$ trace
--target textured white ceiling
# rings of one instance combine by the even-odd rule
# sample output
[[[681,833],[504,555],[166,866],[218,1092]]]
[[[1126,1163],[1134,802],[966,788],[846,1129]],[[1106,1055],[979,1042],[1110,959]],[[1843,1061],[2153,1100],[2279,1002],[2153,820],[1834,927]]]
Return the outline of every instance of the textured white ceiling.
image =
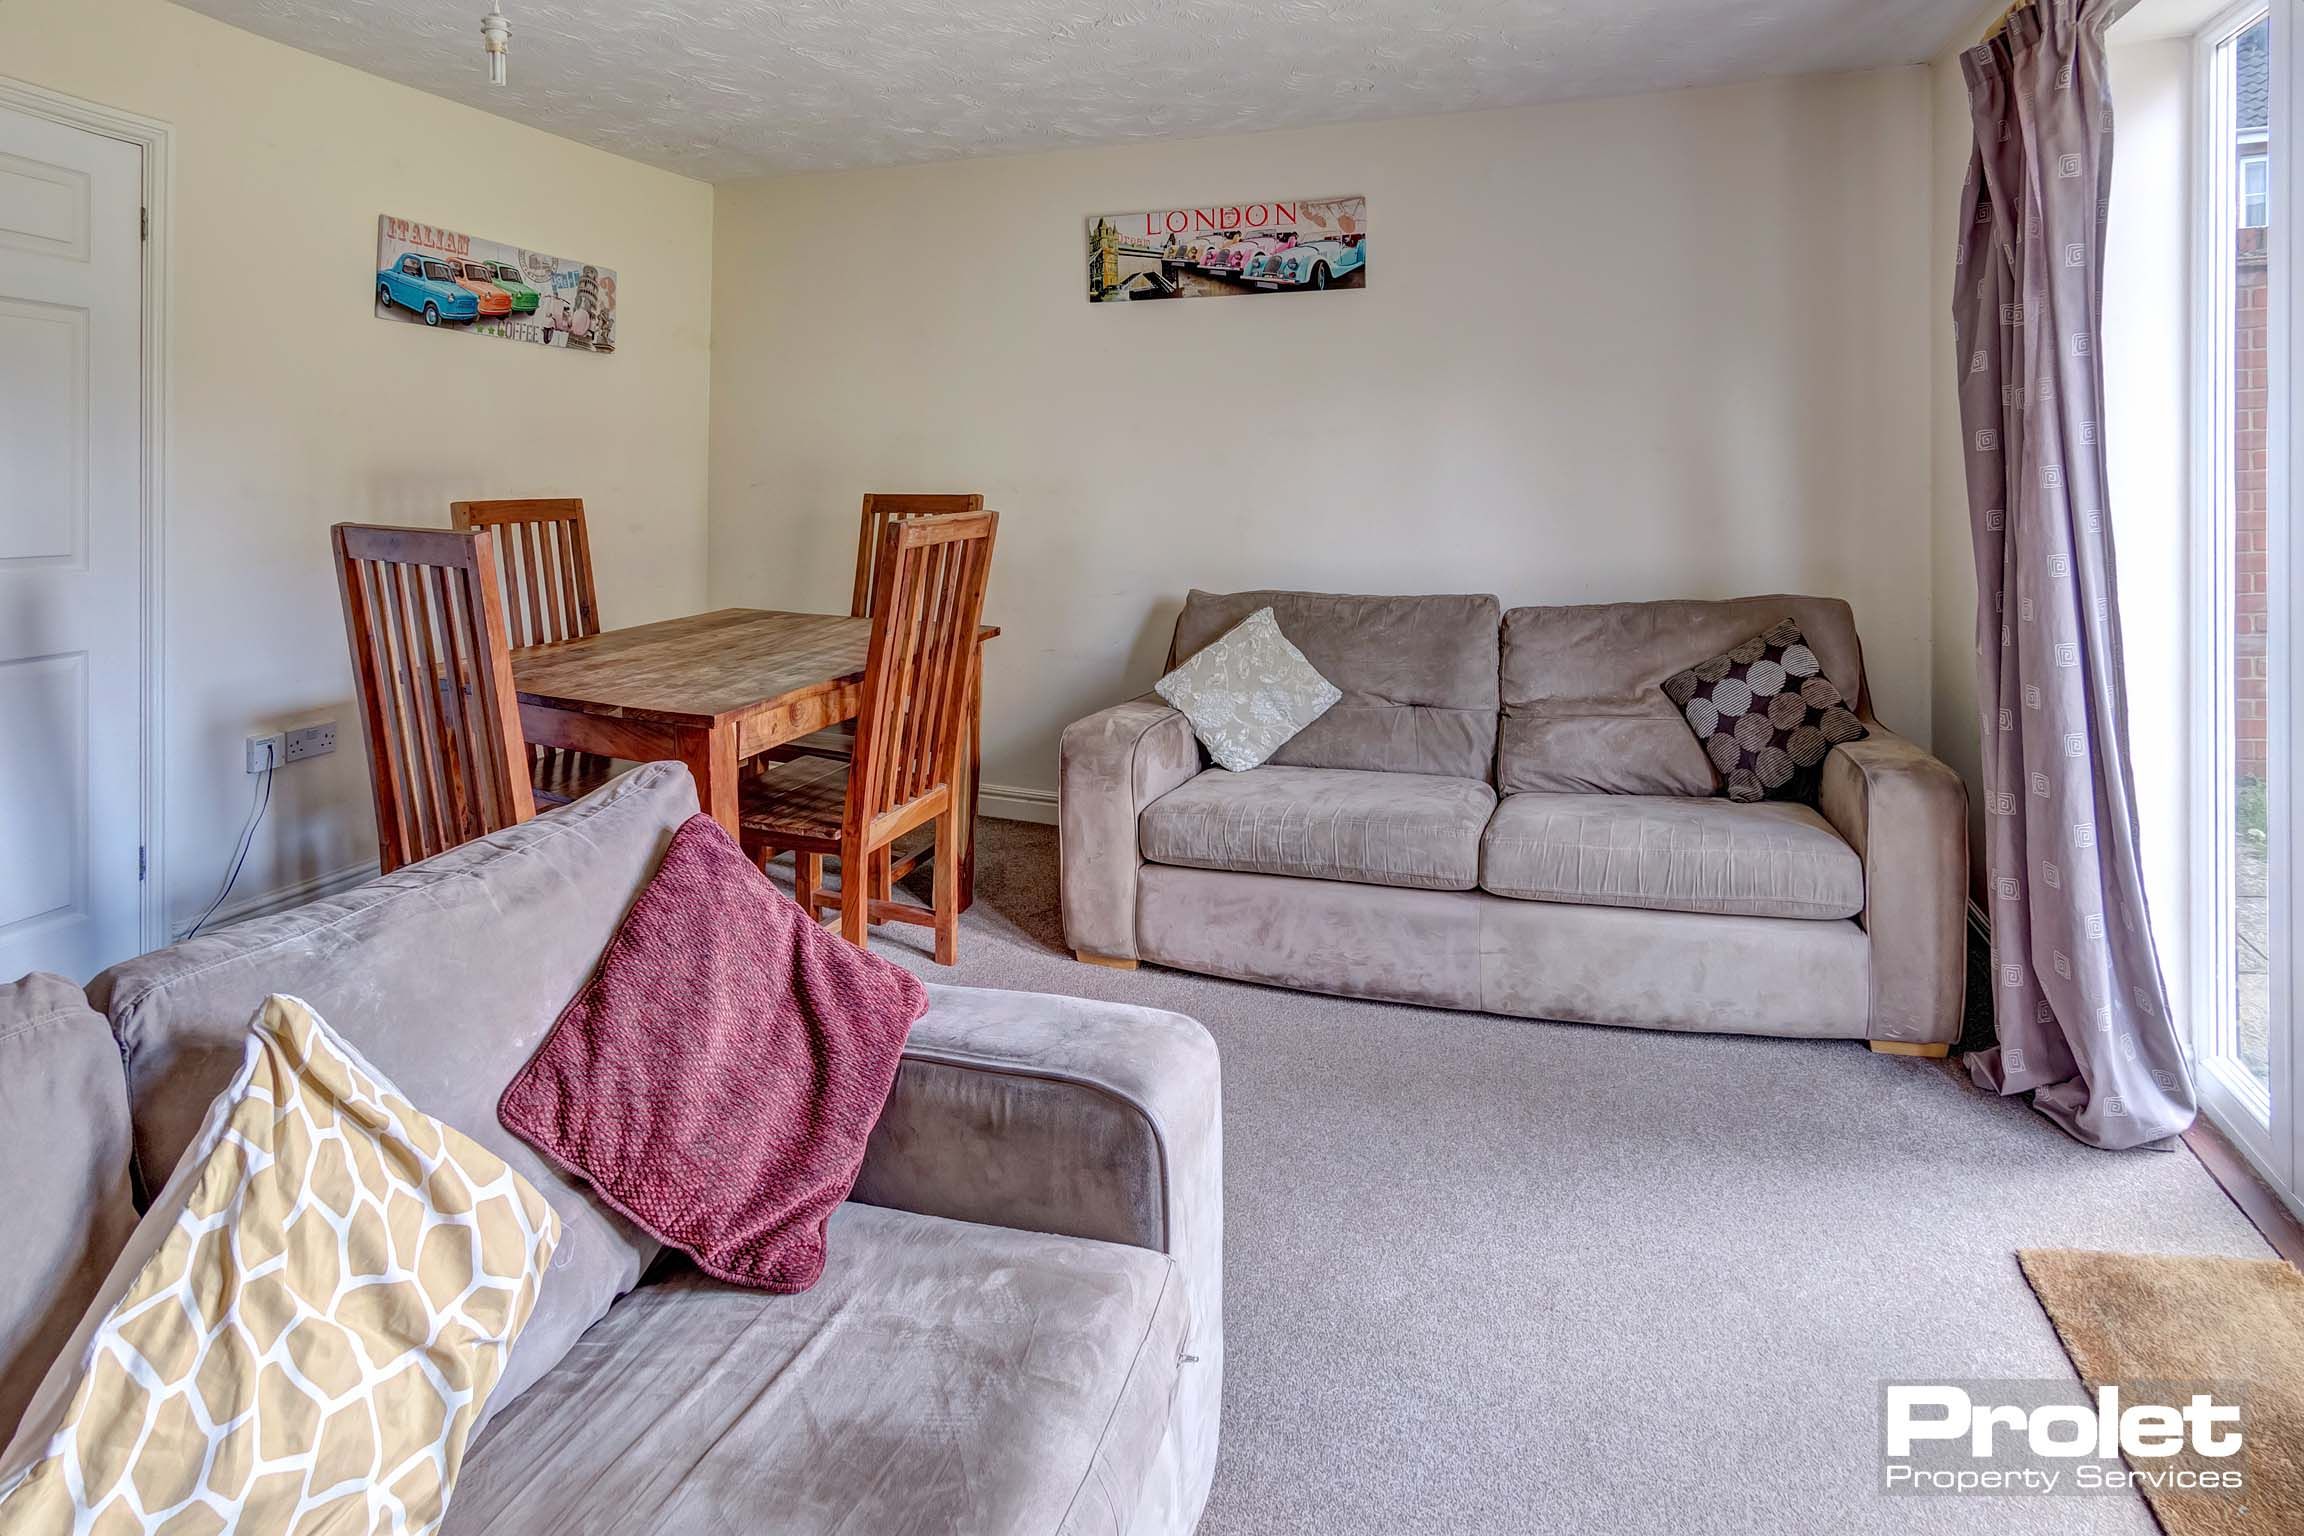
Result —
[[[1932,56],[1979,8],[1974,0],[976,0],[499,0],[513,28],[508,87],[487,87],[478,24],[488,0],[178,0],[192,9],[325,57],[658,166],[710,180],[1477,109],[1909,62]]]

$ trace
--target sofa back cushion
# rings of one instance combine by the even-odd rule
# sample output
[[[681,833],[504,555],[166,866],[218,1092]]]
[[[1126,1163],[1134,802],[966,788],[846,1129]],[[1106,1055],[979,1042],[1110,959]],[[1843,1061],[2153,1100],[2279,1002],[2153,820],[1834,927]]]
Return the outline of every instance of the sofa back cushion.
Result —
[[[0,987],[0,1209],[4,1209],[6,1238],[0,1245],[0,1445],[9,1440],[42,1376],[67,1343],[137,1221],[130,1185],[129,1116],[118,1051],[102,1015],[92,1010],[80,988],[61,977],[36,973]]]
[[[492,1412],[539,1379],[640,1275],[660,1247],[497,1122],[498,1098],[584,983],[680,826],[699,807],[691,777],[679,764],[644,764],[579,802],[285,914],[234,925],[117,966],[92,983],[89,996],[108,1013],[125,1059],[137,1166],[145,1189],[159,1190],[202,1124],[209,1103],[237,1073],[252,1012],[272,992],[303,998],[414,1102],[495,1154],[542,1192],[561,1219],[564,1235],[533,1315],[489,1404]]]
[[[1499,601],[1488,595],[1386,597],[1268,591],[1216,594],[1193,589],[1178,620],[1168,666],[1177,666],[1261,608],[1271,607],[1283,633],[1342,695],[1341,700],[1267,759],[1275,765],[1434,774],[1487,781],[1493,771],[1498,713]]]
[[[1864,719],[1869,717],[1859,643],[1849,605],[1837,599],[1774,595],[1726,600],[1687,600],[1511,609],[1504,617],[1497,785],[1499,792],[1617,793],[1709,796],[1718,784],[1712,764],[1681,713],[1662,692],[1663,680],[1789,617],[1795,619],[1825,672]]]

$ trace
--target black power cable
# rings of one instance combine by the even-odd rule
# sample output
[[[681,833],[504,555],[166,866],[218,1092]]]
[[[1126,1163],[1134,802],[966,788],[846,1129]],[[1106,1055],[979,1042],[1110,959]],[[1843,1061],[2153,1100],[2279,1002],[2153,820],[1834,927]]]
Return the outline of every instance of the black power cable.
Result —
[[[212,903],[186,932],[185,939],[196,936],[229,896],[241,873],[248,855],[252,848],[253,838],[268,808],[273,776],[277,765],[275,761],[276,746],[271,742],[266,742],[266,764],[258,794],[254,801],[252,814],[239,840],[233,862],[222,888]]]

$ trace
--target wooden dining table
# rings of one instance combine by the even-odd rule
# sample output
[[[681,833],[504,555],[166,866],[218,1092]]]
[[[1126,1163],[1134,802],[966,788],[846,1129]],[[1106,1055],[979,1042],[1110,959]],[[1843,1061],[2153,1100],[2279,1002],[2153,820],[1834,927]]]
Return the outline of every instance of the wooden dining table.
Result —
[[[725,609],[516,650],[511,665],[527,742],[636,761],[675,759],[690,768],[703,808],[733,835],[740,835],[740,774],[743,761],[857,716],[872,625],[871,618],[751,609]],[[980,651],[960,783],[969,813],[961,820],[960,905],[972,901],[981,722]],[[1000,635],[996,625],[979,628],[979,643]]]

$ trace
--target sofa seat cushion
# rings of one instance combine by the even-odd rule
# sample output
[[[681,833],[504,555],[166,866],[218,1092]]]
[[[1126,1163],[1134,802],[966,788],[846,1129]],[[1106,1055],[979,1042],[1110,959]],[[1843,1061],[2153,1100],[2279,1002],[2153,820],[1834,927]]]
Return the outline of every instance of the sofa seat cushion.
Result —
[[[1521,899],[1699,913],[1809,919],[1846,919],[1862,912],[1865,893],[1863,867],[1855,851],[1812,808],[1792,802],[1737,803],[1713,798],[1566,793],[1522,793],[1505,797],[1481,841],[1481,886],[1494,894]]]
[[[1149,1250],[847,1204],[833,1215],[825,1274],[809,1292],[780,1296],[733,1289],[688,1270],[640,1288],[621,1301],[544,1380],[504,1412],[466,1463],[444,1535],[553,1536],[612,1527],[621,1536],[771,1530],[784,1536],[1116,1531],[1126,1528],[1166,1431],[1168,1403],[1182,1373],[1187,1308],[1172,1260]]]
[[[1494,791],[1480,780],[1421,774],[1268,766],[1246,773],[1210,769],[1145,808],[1140,823],[1141,854],[1148,862],[1186,867],[1443,890],[1470,890],[1478,880],[1480,836],[1496,806]]]

